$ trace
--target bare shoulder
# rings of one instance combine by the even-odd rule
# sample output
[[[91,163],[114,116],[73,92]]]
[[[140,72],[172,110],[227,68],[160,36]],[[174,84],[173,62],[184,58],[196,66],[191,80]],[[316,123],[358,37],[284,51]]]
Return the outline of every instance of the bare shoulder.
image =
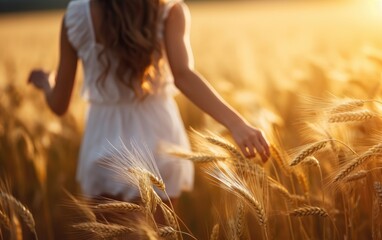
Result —
[[[178,1],[180,2],[175,3],[172,8],[171,8],[168,16],[168,20],[172,20],[176,21],[189,19],[190,17],[190,12],[188,7],[187,4],[182,1]]]

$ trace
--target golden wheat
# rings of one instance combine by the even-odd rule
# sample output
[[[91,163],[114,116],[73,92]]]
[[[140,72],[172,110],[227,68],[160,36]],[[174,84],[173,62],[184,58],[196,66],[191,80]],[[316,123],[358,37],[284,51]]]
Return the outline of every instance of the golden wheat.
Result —
[[[290,169],[286,167],[286,164],[279,149],[273,144],[272,145],[271,143],[270,148],[271,157],[276,160],[276,161],[286,176],[290,174]]]
[[[365,170],[361,170],[344,178],[344,182],[349,182],[356,181],[362,179],[366,177],[368,172]]]
[[[86,223],[81,223],[73,225],[73,229],[74,228],[78,230],[85,231],[90,233],[94,233],[102,238],[108,239],[120,236],[134,231],[135,230],[130,228],[122,225],[114,224],[107,224],[96,222],[84,222]]]
[[[32,213],[20,202],[12,196],[9,194],[4,192],[0,192],[0,200],[2,199],[9,207],[10,209],[14,211],[22,218],[24,222],[29,228],[31,232],[35,233],[35,222]]]
[[[126,212],[135,211],[142,211],[142,207],[139,205],[133,203],[125,202],[113,202],[109,203],[99,204],[95,206],[96,209],[102,211],[128,211]]]
[[[235,234],[237,238],[241,239],[242,235],[244,234],[245,228],[245,223],[244,225],[245,217],[245,210],[244,205],[240,200],[237,205],[237,211],[235,221]]]
[[[10,227],[10,221],[9,217],[0,210],[0,223],[7,229],[11,228]]]
[[[219,238],[219,232],[220,226],[219,224],[215,224],[213,228],[212,227],[212,232],[210,236],[210,240],[218,240]]]
[[[234,157],[241,161],[246,161],[246,159],[243,155],[234,145],[216,137],[208,136],[206,136],[205,139],[209,142],[226,150]]]
[[[166,227],[162,227],[158,229],[158,233],[160,237],[165,238],[170,237],[175,238],[177,234],[177,231],[171,227],[169,226],[164,226]]]
[[[375,155],[373,154],[364,154],[360,156],[355,158],[351,162],[344,166],[334,178],[334,183],[339,181],[343,179],[347,176],[356,168],[361,165],[366,161],[370,159]]]
[[[164,204],[160,204],[160,206],[162,210],[166,223],[171,227],[175,229],[178,229],[178,224],[175,217],[174,216],[173,212]]]
[[[327,217],[329,216],[327,212],[323,208],[311,206],[306,206],[308,207],[304,207],[296,209],[290,212],[291,217],[292,216],[299,217],[309,216],[313,215],[314,216]]]
[[[312,166],[319,167],[320,165],[319,161],[313,156],[310,156],[306,157],[303,161],[302,159],[301,164],[308,166]]]
[[[137,167],[131,167],[133,168],[129,168],[129,172],[133,173],[137,176],[144,175],[142,176],[147,176],[150,180],[152,184],[160,189],[160,190],[165,191],[165,185],[162,179],[161,179],[157,177],[152,173],[149,171],[148,170]]]
[[[350,100],[352,101],[347,101],[337,105],[337,106],[331,108],[330,111],[331,114],[335,114],[352,111],[356,109],[360,108],[364,106],[365,102],[364,100]]]
[[[290,164],[290,166],[295,166],[305,159],[306,157],[310,156],[326,146],[328,141],[322,141],[310,145],[309,147],[301,151],[293,160]]]
[[[382,186],[381,182],[376,182],[378,181],[374,182],[374,187],[377,197],[380,207],[382,207]]]
[[[350,112],[341,113],[333,114],[333,115],[329,117],[328,122],[331,123],[337,123],[355,121],[363,121],[371,119],[377,117],[378,115],[369,111],[365,110],[366,111]]]
[[[232,186],[233,190],[245,200],[255,211],[257,216],[260,223],[260,225],[266,225],[267,220],[266,218],[265,211],[263,207],[258,200],[257,200],[245,189],[239,186]]]

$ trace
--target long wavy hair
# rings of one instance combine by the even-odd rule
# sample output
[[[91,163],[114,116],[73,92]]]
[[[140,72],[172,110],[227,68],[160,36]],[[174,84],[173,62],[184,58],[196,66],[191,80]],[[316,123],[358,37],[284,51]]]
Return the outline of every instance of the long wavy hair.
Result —
[[[104,48],[99,55],[99,59],[103,55],[110,54],[119,61],[116,72],[119,81],[127,85],[136,92],[142,89],[145,77],[153,75],[153,63],[159,59],[157,55],[161,53],[160,49],[160,45],[157,38],[160,7],[162,0],[98,0],[102,11],[101,35],[99,39]],[[106,56],[105,68],[98,81],[102,85],[110,69],[110,60]]]

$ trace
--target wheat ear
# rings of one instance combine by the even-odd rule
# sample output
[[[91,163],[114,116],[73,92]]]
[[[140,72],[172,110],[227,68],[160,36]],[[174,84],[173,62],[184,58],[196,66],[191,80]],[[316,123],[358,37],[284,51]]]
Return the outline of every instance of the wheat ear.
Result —
[[[374,189],[375,189],[378,200],[378,202],[381,208],[382,206],[382,186],[381,182],[374,182]]]
[[[212,144],[213,144],[222,148],[229,152],[231,155],[241,161],[245,161],[246,159],[242,154],[235,146],[230,143],[224,141],[215,137],[212,137],[206,136],[205,139]]]
[[[344,182],[349,182],[356,181],[360,179],[362,179],[366,177],[368,172],[365,170],[361,170],[344,178]]]
[[[308,166],[312,166],[319,167],[320,165],[319,161],[313,156],[310,156],[306,157],[302,162],[301,160],[301,164]]]
[[[160,206],[162,210],[166,223],[171,227],[175,229],[179,228],[178,227],[178,225],[173,213],[172,212],[172,211],[168,209],[167,205],[163,204],[160,204]]]
[[[129,171],[136,174],[137,176],[141,175],[146,176],[150,179],[151,183],[158,188],[163,191],[165,191],[165,185],[162,179],[161,179],[157,177],[152,173],[149,171],[148,170],[137,167],[131,167],[133,168],[129,168]]]
[[[12,196],[9,194],[4,192],[0,192],[0,199],[4,199],[9,205],[23,220],[30,230],[31,232],[35,233],[35,222],[32,213],[20,202]]]
[[[131,228],[116,224],[107,224],[96,222],[88,222],[84,223],[81,223],[73,225],[73,227],[79,230],[84,231],[90,232],[98,235],[103,238],[109,239],[110,238],[115,237],[132,232],[133,230]]]
[[[323,148],[327,145],[328,140],[324,140],[326,141],[322,141],[312,144],[307,148],[301,151],[293,160],[290,164],[290,166],[295,166],[309,156],[310,156],[316,152]]]
[[[169,226],[164,226],[166,227],[162,227],[158,229],[158,233],[160,237],[165,238],[169,237],[174,238],[176,237],[177,233],[177,231],[173,228]]]
[[[335,114],[352,111],[356,109],[360,108],[364,106],[365,102],[364,100],[354,100],[350,101],[347,101],[336,106],[332,108],[331,108],[330,112],[331,114]]]
[[[0,213],[0,223],[7,229],[11,228],[10,227],[10,220],[8,216],[4,213],[1,210]]]
[[[219,231],[220,227],[219,224],[215,224],[212,230],[211,237],[210,235],[210,240],[218,240],[219,236]]]
[[[271,144],[270,147],[270,149],[271,157],[276,160],[276,161],[281,168],[285,175],[289,175],[290,174],[290,170],[287,168],[283,158],[282,155],[278,149],[275,145]]]
[[[142,211],[142,207],[136,204],[127,202],[110,202],[112,203],[108,203],[100,204],[96,205],[95,208],[100,211],[125,211],[129,212],[136,211]]]
[[[337,182],[343,179],[347,176],[357,167],[361,165],[367,160],[373,157],[375,155],[373,154],[365,154],[367,155],[362,155],[358,157],[357,157],[343,168],[334,178],[334,182]]]
[[[260,223],[260,225],[266,225],[266,217],[265,212],[263,207],[258,200],[257,200],[245,189],[239,186],[232,186],[233,191],[237,193],[240,196],[247,201],[247,202],[255,211],[257,216]]]
[[[245,219],[245,210],[244,205],[240,200],[237,205],[237,212],[235,220],[236,236],[237,236],[240,240],[244,232],[245,226],[244,217]]]
[[[352,121],[364,121],[378,116],[374,113],[365,110],[365,111],[352,112],[348,112],[335,114],[329,117],[328,122],[331,123],[349,122]]]
[[[312,216],[328,217],[328,213],[323,209],[319,207],[309,206],[305,207],[303,207],[301,208],[295,209],[291,212],[290,213],[291,216],[300,217],[309,216],[314,215]]]

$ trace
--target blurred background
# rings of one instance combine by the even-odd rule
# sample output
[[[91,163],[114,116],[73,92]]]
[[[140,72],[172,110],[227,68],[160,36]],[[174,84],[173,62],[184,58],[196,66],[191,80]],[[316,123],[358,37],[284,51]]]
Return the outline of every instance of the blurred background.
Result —
[[[286,151],[307,142],[303,135],[299,134],[296,120],[304,118],[305,114],[299,107],[308,96],[324,100],[330,96],[369,99],[381,97],[382,39],[382,0],[337,1],[331,0],[302,0],[204,1],[186,1],[190,8],[192,16],[192,42],[197,68],[225,99],[250,121],[263,129],[268,136],[273,136],[277,128],[278,140]],[[35,216],[37,233],[41,239],[71,239],[71,223],[76,210],[68,207],[69,200],[64,190],[76,195],[80,194],[74,179],[78,150],[82,135],[86,104],[79,96],[83,72],[79,70],[69,113],[61,118],[54,116],[46,106],[42,94],[25,83],[31,69],[36,68],[55,70],[58,60],[59,30],[67,0],[0,0],[0,178],[8,183],[8,191],[28,207]],[[206,239],[213,225],[213,195],[218,193],[217,189],[206,183],[203,173],[197,171],[195,191],[183,195],[180,205],[180,216],[199,239]],[[211,119],[203,114],[184,97],[178,95],[177,100],[187,128],[204,129],[224,133],[224,129]],[[367,230],[359,230],[358,237],[364,237]]]

